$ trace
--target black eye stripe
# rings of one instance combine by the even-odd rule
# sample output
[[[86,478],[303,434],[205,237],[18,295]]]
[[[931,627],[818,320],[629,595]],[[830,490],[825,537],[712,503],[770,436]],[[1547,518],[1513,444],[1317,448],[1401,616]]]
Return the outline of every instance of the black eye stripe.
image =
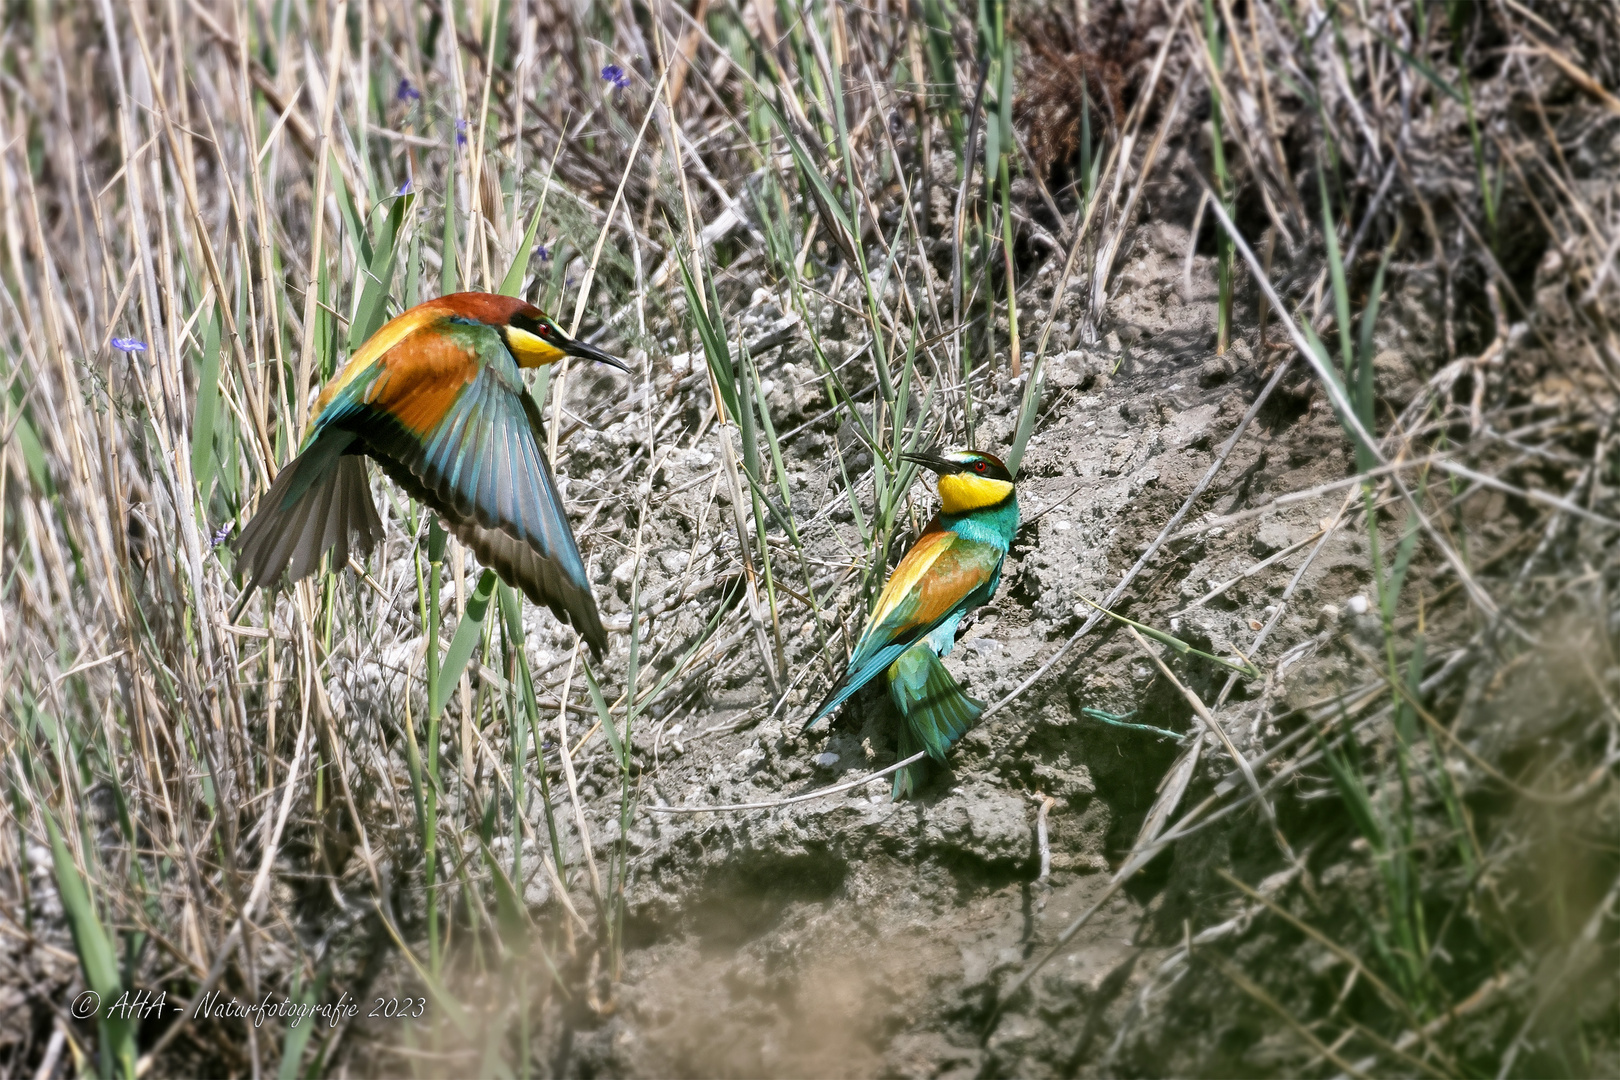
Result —
[[[551,336],[551,330],[543,319],[536,319],[525,314],[518,314],[511,319],[511,325],[515,328],[545,338]]]

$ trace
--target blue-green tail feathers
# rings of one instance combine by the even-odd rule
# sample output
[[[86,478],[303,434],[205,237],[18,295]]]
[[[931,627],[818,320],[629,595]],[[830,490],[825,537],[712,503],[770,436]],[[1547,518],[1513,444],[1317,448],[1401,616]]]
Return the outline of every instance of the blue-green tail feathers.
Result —
[[[926,780],[929,769],[927,761],[919,761],[897,771],[892,780],[891,801],[897,801],[911,797]],[[903,761],[923,749],[913,733],[909,722],[903,718],[899,729],[897,759]]]
[[[350,432],[325,432],[280,471],[256,514],[237,540],[238,565],[247,582],[244,596],[260,586],[274,586],[285,570],[293,582],[315,571],[326,551],[333,550],[333,566],[346,565],[352,553],[368,553],[383,534],[382,525],[371,497],[362,457],[346,453],[355,437]]]
[[[888,672],[890,697],[902,718],[898,752],[902,760],[924,749],[933,760],[944,764],[949,747],[964,735],[984,711],[984,704],[964,693],[932,650],[924,643],[918,643],[903,652],[890,666]],[[919,762],[896,773],[893,789],[895,799],[911,794],[925,776],[924,763]]]
[[[852,695],[877,676],[911,646],[909,642],[902,642],[879,649],[872,657],[857,668],[851,668],[833,689],[804,726],[803,730],[807,730],[839,707]]]

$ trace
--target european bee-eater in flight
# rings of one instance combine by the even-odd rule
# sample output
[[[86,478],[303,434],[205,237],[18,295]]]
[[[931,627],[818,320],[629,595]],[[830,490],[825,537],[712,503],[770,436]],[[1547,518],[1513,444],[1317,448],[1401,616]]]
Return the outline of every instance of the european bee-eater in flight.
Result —
[[[628,370],[616,357],[571,336],[539,309],[517,298],[467,291],[427,301],[390,320],[367,340],[323,390],[312,407],[309,429],[299,454],[281,470],[237,544],[248,588],[275,584],[285,569],[294,582],[313,572],[330,549],[333,568],[346,564],[352,549],[367,553],[383,533],[360,456],[369,455],[409,494],[432,508],[487,567],[574,627],[599,657],[607,640],[572,531],[562,507],[545,453],[542,416],[518,369],[542,367],[570,355]]]
[[[902,719],[898,753],[902,760],[921,750],[943,764],[948,749],[983,712],[984,704],[964,694],[939,659],[953,648],[957,627],[968,612],[989,602],[998,587],[1002,565],[1020,523],[1014,480],[1003,463],[991,453],[958,448],[938,454],[905,454],[904,459],[936,472],[942,507],[893,571],[863,629],[845,671],[806,727],[832,712],[861,687],[886,671],[890,696]],[[923,777],[922,762],[896,773],[893,798],[911,794]]]

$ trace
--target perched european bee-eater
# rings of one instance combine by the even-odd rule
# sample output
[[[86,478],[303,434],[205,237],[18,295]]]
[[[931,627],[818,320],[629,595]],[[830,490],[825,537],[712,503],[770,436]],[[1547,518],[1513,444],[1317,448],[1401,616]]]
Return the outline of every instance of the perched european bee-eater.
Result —
[[[964,694],[939,659],[953,648],[956,629],[967,612],[987,603],[997,589],[1004,560],[1021,521],[1014,482],[1003,462],[983,451],[956,449],[937,454],[906,454],[905,459],[937,473],[941,508],[890,576],[856,644],[846,670],[806,727],[832,712],[856,691],[886,670],[890,697],[902,718],[898,755],[903,759],[923,750],[943,764],[948,747],[962,736],[983,711],[984,704]],[[892,797],[908,796],[923,779],[922,762],[896,773]]]
[[[310,427],[299,454],[282,469],[237,543],[248,589],[275,584],[285,569],[293,582],[315,571],[324,552],[333,550],[333,568],[346,564],[351,550],[368,552],[383,533],[360,455],[369,455],[408,493],[437,512],[486,567],[573,626],[598,656],[606,649],[606,637],[572,530],[562,508],[545,452],[542,416],[518,369],[542,367],[570,355],[628,370],[620,360],[570,335],[539,309],[517,298],[467,291],[427,301],[390,320],[367,340],[323,390],[312,407]]]

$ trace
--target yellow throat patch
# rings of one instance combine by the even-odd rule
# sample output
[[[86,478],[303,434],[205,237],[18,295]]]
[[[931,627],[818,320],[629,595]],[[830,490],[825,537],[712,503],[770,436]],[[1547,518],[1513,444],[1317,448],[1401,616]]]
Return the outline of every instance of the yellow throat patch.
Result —
[[[963,473],[939,476],[938,489],[944,513],[954,515],[966,513],[1001,503],[1013,490],[1015,486],[1010,482]]]
[[[523,368],[534,368],[544,366],[561,359],[565,354],[562,350],[534,334],[515,326],[508,326],[505,330],[506,340],[519,366]]]

